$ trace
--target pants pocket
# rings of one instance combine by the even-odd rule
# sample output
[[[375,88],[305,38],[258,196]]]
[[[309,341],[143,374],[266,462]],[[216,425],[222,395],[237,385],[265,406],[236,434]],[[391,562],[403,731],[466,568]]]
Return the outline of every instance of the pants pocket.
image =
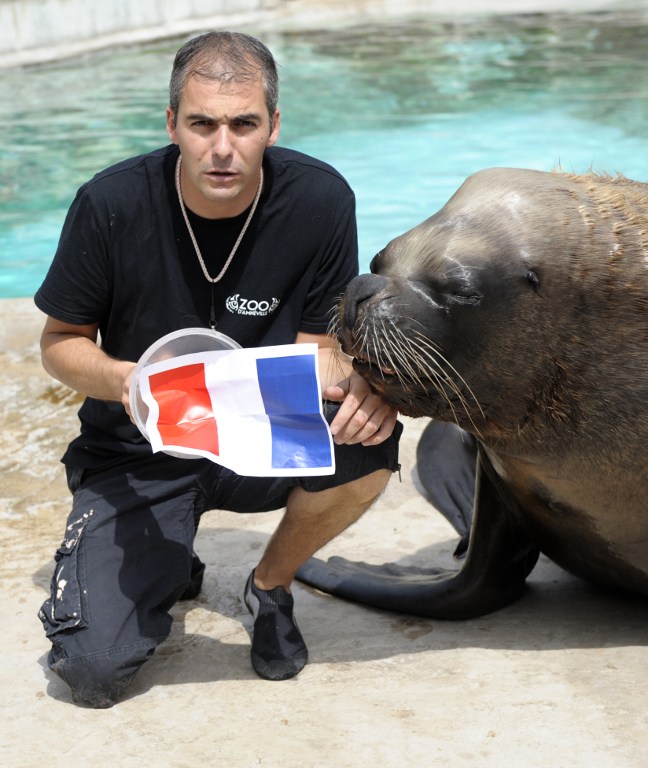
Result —
[[[67,526],[65,538],[55,554],[56,566],[52,577],[50,598],[44,602],[39,612],[39,617],[44,625],[47,637],[51,637],[62,631],[87,627],[87,622],[84,613],[84,605],[83,588],[81,582],[81,568],[80,545],[84,529],[91,519],[94,512],[90,511],[70,521]]]

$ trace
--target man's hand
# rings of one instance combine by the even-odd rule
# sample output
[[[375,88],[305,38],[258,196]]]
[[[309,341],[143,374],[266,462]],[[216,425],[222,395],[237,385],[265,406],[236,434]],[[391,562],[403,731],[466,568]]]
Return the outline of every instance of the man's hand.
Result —
[[[324,398],[343,403],[331,424],[331,430],[335,444],[361,444],[367,446],[380,444],[390,436],[396,424],[397,411],[385,403],[380,396],[373,393],[368,383],[351,368],[351,359],[342,354],[335,339],[326,334],[310,334],[298,332],[295,343],[317,343],[319,351],[318,360]]]
[[[131,411],[130,402],[130,388],[132,384],[133,375],[135,370],[136,364],[132,364],[131,368],[128,372],[124,381],[122,389],[122,396],[121,401],[131,421],[137,426],[133,415]]]
[[[360,443],[365,446],[377,445],[389,437],[393,431],[397,418],[397,411],[385,403],[379,395],[374,394],[366,381],[354,371],[339,384],[327,387],[324,391],[325,399],[343,402],[331,425],[331,432],[336,444],[355,444]]]

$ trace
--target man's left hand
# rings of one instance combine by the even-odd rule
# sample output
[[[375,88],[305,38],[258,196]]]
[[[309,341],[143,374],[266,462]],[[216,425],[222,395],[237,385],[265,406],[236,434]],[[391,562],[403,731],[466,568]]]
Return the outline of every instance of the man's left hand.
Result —
[[[373,393],[368,383],[358,373],[354,372],[336,385],[327,387],[324,392],[324,397],[329,400],[342,402],[339,410],[331,424],[331,433],[336,444],[355,444],[360,443],[365,446],[377,445],[389,437],[393,431],[397,418],[397,411],[385,403],[379,395]]]

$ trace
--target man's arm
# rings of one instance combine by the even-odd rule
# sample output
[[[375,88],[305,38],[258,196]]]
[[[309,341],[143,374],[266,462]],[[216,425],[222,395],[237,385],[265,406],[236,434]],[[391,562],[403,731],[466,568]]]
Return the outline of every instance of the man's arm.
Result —
[[[373,393],[365,380],[352,369],[350,362],[339,349],[335,340],[327,334],[310,334],[298,332],[295,343],[317,343],[319,350],[318,356],[320,379],[324,397],[330,400],[343,402],[331,426],[331,431],[337,444],[352,444],[361,443],[367,446],[376,445],[382,442],[390,436],[396,423],[397,411],[385,403],[380,396]]]
[[[96,342],[98,334],[98,324],[76,325],[67,323],[48,317],[43,330],[40,343],[43,366],[50,375],[83,395],[102,400],[121,402],[130,416],[129,387],[135,363],[113,359],[99,348]]]

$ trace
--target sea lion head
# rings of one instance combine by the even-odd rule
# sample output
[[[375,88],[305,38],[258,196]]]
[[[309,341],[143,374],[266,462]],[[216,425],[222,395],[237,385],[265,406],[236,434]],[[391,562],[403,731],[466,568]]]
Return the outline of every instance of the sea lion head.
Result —
[[[509,435],[537,422],[575,423],[581,415],[582,402],[598,383],[587,379],[587,367],[599,366],[601,336],[607,336],[606,324],[637,323],[638,305],[646,300],[646,186],[618,177],[577,176],[528,170],[499,168],[482,171],[470,177],[439,212],[391,242],[371,261],[371,273],[352,280],[341,302],[335,328],[343,350],[354,358],[354,368],[390,403],[406,415],[453,421],[476,434]],[[643,197],[643,218],[634,211],[636,196]]]

